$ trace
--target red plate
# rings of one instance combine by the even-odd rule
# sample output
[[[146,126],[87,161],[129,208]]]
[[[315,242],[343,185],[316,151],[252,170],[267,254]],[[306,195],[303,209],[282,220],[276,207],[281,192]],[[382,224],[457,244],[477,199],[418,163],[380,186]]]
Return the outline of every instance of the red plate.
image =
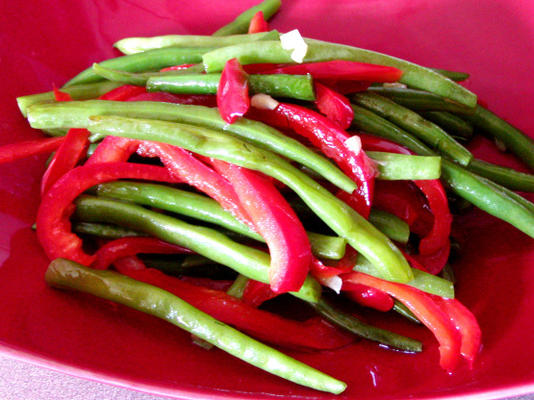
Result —
[[[31,229],[39,200],[39,180],[46,157],[40,157],[0,166],[0,211],[3,230],[0,239],[0,343],[3,352],[72,374],[150,392],[186,398],[272,398],[284,395],[299,398],[329,398],[324,394],[293,385],[247,365],[217,350],[207,351],[191,344],[189,335],[165,323],[130,310],[85,296],[50,290],[42,281],[47,262]],[[439,369],[436,343],[426,330],[407,326],[398,329],[424,341],[425,351],[420,355],[398,354],[364,342],[337,351],[312,354],[295,353],[291,355],[349,383],[347,391],[339,398],[442,398],[456,396],[498,397],[534,391],[534,343],[533,339],[534,283],[534,242],[513,228],[477,211],[463,218],[457,226],[463,235],[463,257],[455,266],[459,276],[458,297],[474,311],[482,327],[484,348],[473,372],[463,369],[451,377]],[[473,75],[467,83],[490,107],[525,131],[534,134],[534,81],[531,74],[534,69],[534,2],[486,1],[482,7],[479,0],[334,1],[288,0],[271,25],[284,31],[298,27],[304,35],[378,50],[430,66],[467,71]],[[16,108],[15,96],[50,90],[53,84],[59,85],[93,62],[117,55],[110,44],[125,36],[176,33],[209,34],[256,0],[239,2],[140,0],[42,2],[36,1],[3,2],[0,8],[0,66],[4,93],[1,99],[1,144],[40,136],[28,127]],[[509,158],[489,151],[486,142],[477,142],[478,153],[510,163]]]

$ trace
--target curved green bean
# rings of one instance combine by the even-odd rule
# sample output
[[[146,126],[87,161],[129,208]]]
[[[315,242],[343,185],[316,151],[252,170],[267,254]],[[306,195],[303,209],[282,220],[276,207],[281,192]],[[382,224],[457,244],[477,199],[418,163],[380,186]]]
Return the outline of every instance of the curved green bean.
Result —
[[[426,90],[454,100],[471,107],[476,105],[477,98],[475,94],[442,75],[432,70],[401,59],[372,51],[344,45],[329,43],[311,39],[307,39],[308,49],[303,62],[313,62],[333,60],[348,60],[396,67],[404,72],[399,81],[413,87]],[[291,52],[283,49],[279,41],[262,41],[251,43],[244,43],[216,49],[203,55],[203,62],[207,72],[218,72],[222,70],[226,61],[232,58],[237,58],[241,64],[264,63],[293,63]]]
[[[315,100],[315,95],[311,75],[263,74],[253,74],[248,77],[249,86],[252,93],[265,93],[275,97],[284,97],[311,101]],[[148,91],[162,91],[180,94],[216,94],[220,79],[221,74],[216,73],[212,74],[182,75],[174,76],[157,76],[149,78],[146,84]]]
[[[51,105],[37,105],[31,108],[28,114],[28,121],[32,127],[44,129],[73,127],[84,128],[88,126],[89,117],[93,115],[116,115],[172,121],[190,124],[223,131],[229,134],[233,135],[264,149],[272,151],[311,169],[336,186],[350,194],[357,189],[357,185],[338,168],[328,160],[294,139],[288,137],[279,131],[263,123],[243,118],[231,124],[227,124],[221,117],[218,110],[200,106],[182,105],[158,102],[124,102],[92,100],[83,102],[62,102]]]
[[[212,36],[225,36],[233,34],[247,33],[252,18],[257,12],[262,11],[262,12],[266,21],[279,10],[281,4],[281,0],[265,0],[261,3],[248,9],[236,17],[233,21],[214,32]]]
[[[473,159],[468,168],[471,171],[479,175],[489,179],[509,189],[528,192],[534,192],[534,175],[517,171],[513,169],[489,163],[482,160]]]
[[[73,232],[80,234],[86,234],[96,236],[101,238],[110,239],[117,239],[125,237],[138,236],[146,236],[146,234],[138,231],[125,228],[117,225],[103,224],[84,222],[75,222],[72,227]]]
[[[175,65],[186,64],[195,64],[202,61],[202,55],[212,49],[210,48],[165,48],[152,50],[141,53],[113,58],[100,62],[102,67],[129,72],[137,72],[152,71]],[[95,73],[91,67],[77,75],[66,83],[65,86],[71,86],[76,84],[89,83],[100,81],[104,79]]]
[[[416,156],[401,154],[383,152],[367,151],[366,153],[375,163],[378,169],[378,179],[389,180],[418,180],[439,179],[441,172],[441,157],[433,156]]]
[[[209,47],[213,48],[222,47],[239,43],[250,42],[261,40],[275,40],[279,38],[279,33],[275,30],[271,31],[251,34],[239,34],[220,37],[196,35],[169,35],[149,37],[130,37],[119,40],[113,45],[124,54],[129,55],[155,49],[174,47],[185,47],[189,48],[196,47]]]
[[[372,209],[369,216],[369,221],[388,237],[393,240],[400,243],[408,243],[410,232],[408,224],[394,215],[384,211],[376,209]]]
[[[152,235],[162,240],[188,248],[197,253],[226,266],[252,279],[265,283],[269,283],[269,271],[270,259],[267,253],[235,242],[219,232],[209,228],[191,225],[175,218],[146,209],[142,207],[113,200],[88,196],[82,196],[76,200],[76,216],[86,222],[112,223]],[[298,293],[292,293],[298,297],[313,302],[319,301],[320,293],[320,285],[309,275]]]
[[[428,111],[424,112],[420,112],[423,118],[433,122],[457,139],[468,140],[472,138],[473,134],[473,126],[465,120],[454,114],[444,111]]]
[[[394,123],[417,137],[444,155],[448,156],[453,160],[464,166],[468,165],[473,157],[471,153],[464,147],[437,125],[425,119],[418,114],[398,104],[387,98],[372,92],[361,92],[353,95],[352,100],[359,105],[369,109],[384,118]]]
[[[170,293],[159,288],[130,278],[112,271],[95,270],[64,259],[56,259],[50,263],[45,275],[46,282],[55,288],[77,290],[127,306],[165,320],[210,343],[238,358],[268,372],[298,384],[333,393],[340,393],[346,388],[346,384],[298,361],[272,348],[257,341],[229,326],[217,320]]]

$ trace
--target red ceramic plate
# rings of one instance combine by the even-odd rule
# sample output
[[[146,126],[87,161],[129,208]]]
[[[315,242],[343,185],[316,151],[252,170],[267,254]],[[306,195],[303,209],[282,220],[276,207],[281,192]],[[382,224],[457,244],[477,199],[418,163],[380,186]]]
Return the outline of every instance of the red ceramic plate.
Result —
[[[42,281],[47,262],[31,229],[39,200],[39,178],[44,169],[44,157],[38,157],[0,166],[0,212],[2,224],[0,239],[0,345],[3,352],[72,374],[150,392],[185,398],[327,398],[331,396],[291,384],[247,365],[217,350],[207,351],[191,344],[189,335],[161,321],[94,298],[48,289]],[[295,357],[348,383],[348,389],[340,398],[379,399],[394,398],[501,397],[534,391],[534,343],[533,339],[534,286],[534,242],[516,230],[478,211],[463,217],[456,226],[463,245],[462,259],[454,265],[459,276],[458,296],[476,315],[482,327],[484,348],[474,370],[461,369],[451,377],[439,369],[436,343],[426,329],[397,324],[399,330],[424,341],[425,351],[419,355],[398,354],[364,342],[336,351],[312,354],[292,353]],[[367,47],[430,66],[471,72],[472,76],[467,83],[491,108],[533,136],[534,82],[531,75],[534,68],[534,2],[491,1],[482,6],[479,0],[339,1],[287,0],[271,25],[283,31],[298,28],[306,36]],[[256,0],[226,2],[209,0],[181,1],[157,0],[67,1],[45,2],[29,0],[20,2],[3,1],[0,7],[0,65],[2,81],[0,144],[38,137],[40,133],[29,128],[17,110],[15,96],[50,90],[53,84],[59,85],[92,62],[118,55],[110,45],[125,36],[176,33],[210,34]],[[511,164],[511,158],[494,153],[483,139],[475,143],[477,154]]]

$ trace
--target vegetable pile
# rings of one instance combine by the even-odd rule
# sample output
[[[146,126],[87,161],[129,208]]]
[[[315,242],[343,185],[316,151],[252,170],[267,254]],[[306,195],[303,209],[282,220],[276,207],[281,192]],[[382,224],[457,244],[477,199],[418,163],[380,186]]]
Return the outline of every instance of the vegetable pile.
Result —
[[[477,131],[490,136],[534,170],[534,141],[476,102],[477,96],[454,81],[467,80],[468,74],[428,68],[369,50],[304,38],[295,29],[282,35],[265,22],[280,8],[280,0],[265,0],[210,36],[178,35],[123,39],[114,44],[125,55],[97,63],[54,91],[17,98],[18,106],[32,127],[52,136],[0,147],[0,163],[43,153],[53,153],[41,181],[41,200],[36,221],[37,237],[50,261],[45,280],[52,286],[86,292],[159,317],[193,334],[193,341],[208,348],[213,345],[272,374],[318,390],[341,394],[347,385],[262,343],[305,351],[332,350],[352,344],[357,336],[406,352],[422,352],[421,342],[368,324],[349,311],[358,307],[401,314],[410,323],[423,323],[439,341],[440,367],[452,374],[462,362],[473,368],[481,343],[481,331],[473,314],[454,297],[454,277],[450,265],[452,213],[449,202],[474,205],[534,238],[534,205],[515,191],[534,192],[534,176],[475,159],[465,145]],[[304,321],[283,317],[259,306],[285,293],[310,304],[315,315]]]

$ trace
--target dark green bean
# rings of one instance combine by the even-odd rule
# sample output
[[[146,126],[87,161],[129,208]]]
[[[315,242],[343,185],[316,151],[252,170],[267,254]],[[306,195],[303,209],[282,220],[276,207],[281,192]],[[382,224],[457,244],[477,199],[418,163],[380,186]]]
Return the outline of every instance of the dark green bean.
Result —
[[[396,300],[394,302],[393,310],[407,319],[412,322],[417,324],[421,324],[421,323],[417,317],[403,304]]]
[[[442,129],[437,125],[425,119],[418,114],[398,104],[387,98],[372,92],[361,92],[353,95],[352,99],[355,103],[372,111],[384,118],[394,123],[412,134],[444,155],[448,156],[453,160],[464,166],[468,165],[473,157],[469,151],[450,136]]]
[[[379,173],[377,179],[388,180],[418,180],[439,179],[441,172],[441,157],[433,156],[416,156],[392,153],[369,151],[365,153],[374,161]]]
[[[265,93],[275,97],[284,97],[311,101],[315,100],[315,95],[313,87],[312,79],[310,75],[263,74],[253,75],[249,75],[248,80],[251,93]],[[176,76],[161,76],[149,78],[146,84],[148,91],[162,91],[180,94],[216,94],[217,92],[221,74],[212,74],[184,75]]]
[[[348,60],[396,67],[404,72],[399,82],[418,88],[424,89],[454,100],[471,107],[476,105],[477,97],[473,93],[440,74],[407,61],[372,51],[344,45],[329,43],[311,39],[307,39],[308,49],[303,62],[312,62],[334,60]],[[262,42],[246,43],[220,48],[207,53],[203,57],[203,62],[207,72],[218,72],[222,70],[226,61],[232,58],[237,58],[241,64],[264,63],[293,63],[291,52],[283,49],[280,41],[260,41]]]
[[[463,81],[469,78],[469,74],[467,73],[455,71],[445,70],[444,69],[430,68],[434,71],[454,81],[458,82]]]
[[[164,77],[180,75],[193,74],[201,72],[203,68],[201,64],[197,64],[186,69],[174,71],[152,72],[133,73],[104,67],[100,64],[95,63],[92,67],[94,73],[101,77],[110,81],[139,86],[145,86],[150,77]]]
[[[341,393],[346,387],[344,383],[310,367],[278,351],[255,340],[210,316],[170,293],[159,288],[130,278],[112,271],[105,271],[88,268],[68,260],[56,259],[49,266],[45,275],[46,282],[55,288],[77,290],[130,307],[165,320],[214,345],[240,359],[266,371],[299,384],[319,390],[335,393]]]
[[[185,247],[199,254],[211,259],[251,278],[265,283],[269,282],[269,272],[270,259],[267,253],[235,242],[217,231],[209,228],[191,225],[175,218],[152,211],[139,206],[108,199],[83,196],[76,201],[76,215],[79,219],[89,222],[112,223],[152,235],[162,240]],[[308,301],[316,302],[320,296],[320,285],[309,275],[299,292],[293,294]]]
[[[474,159],[468,167],[469,170],[479,175],[489,179],[509,189],[528,192],[534,192],[534,175],[520,172],[510,168],[500,166],[486,162],[482,160]]]
[[[442,128],[454,137],[460,140],[468,140],[472,138],[473,134],[473,129],[472,125],[463,119],[458,116],[448,112],[442,111],[428,111],[419,113],[426,119],[433,122]]]
[[[155,49],[174,47],[185,47],[189,48],[196,47],[208,47],[213,48],[222,47],[239,43],[256,41],[261,40],[277,40],[280,34],[275,30],[252,34],[241,34],[219,37],[196,35],[169,35],[150,37],[132,37],[121,39],[112,45],[124,54],[129,55]]]
[[[422,344],[416,340],[388,331],[366,324],[359,320],[353,316],[338,310],[333,307],[324,299],[320,299],[320,301],[313,305],[317,312],[331,322],[357,335],[382,344],[409,352],[418,352],[422,351]]]
[[[79,234],[86,234],[102,238],[109,239],[116,239],[124,237],[139,236],[147,236],[144,233],[122,227],[117,225],[103,224],[84,222],[77,222],[73,224],[72,229],[75,232]]]
[[[212,48],[165,48],[147,51],[142,53],[118,57],[99,62],[102,67],[129,72],[141,72],[158,70],[165,67],[184,64],[195,64],[202,61],[202,55]],[[77,75],[66,83],[65,86],[71,86],[77,84],[96,82],[104,79],[96,74],[91,67]]]
[[[263,2],[245,11],[235,18],[233,21],[214,32],[212,36],[225,36],[233,34],[247,33],[252,18],[257,12],[262,11],[265,19],[267,20],[279,10],[281,4],[281,0],[264,0]]]
[[[401,243],[408,243],[410,232],[408,224],[394,215],[381,210],[372,209],[369,216],[369,221],[388,237],[394,241]]]

